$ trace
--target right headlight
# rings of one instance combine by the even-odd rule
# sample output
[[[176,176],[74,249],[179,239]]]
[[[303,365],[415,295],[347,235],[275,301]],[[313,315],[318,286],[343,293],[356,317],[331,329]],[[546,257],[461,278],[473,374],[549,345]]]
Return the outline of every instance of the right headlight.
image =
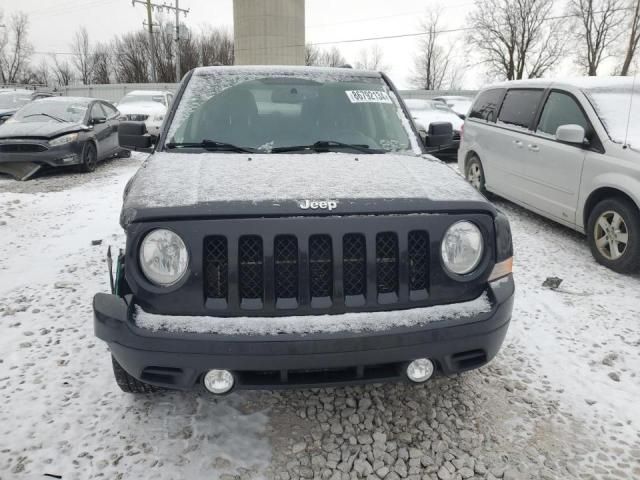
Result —
[[[140,247],[140,266],[145,276],[153,283],[160,286],[170,286],[178,282],[186,273],[189,259],[188,252],[184,243],[180,236],[170,230],[164,229],[156,229],[147,234],[143,240]]]
[[[49,141],[49,145],[52,147],[59,146],[74,142],[78,139],[79,135],[78,133],[70,133],[53,139]]]
[[[448,228],[443,238],[441,245],[441,254],[444,265],[451,272],[455,274],[462,275],[470,273],[477,267],[481,260],[484,250],[484,240],[482,234],[476,225],[468,221],[459,221]]]

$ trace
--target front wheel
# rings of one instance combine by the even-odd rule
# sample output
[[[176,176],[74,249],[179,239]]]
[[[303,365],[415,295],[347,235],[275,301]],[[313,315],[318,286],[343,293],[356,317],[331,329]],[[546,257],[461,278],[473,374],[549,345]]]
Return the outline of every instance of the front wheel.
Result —
[[[466,165],[465,176],[466,180],[477,190],[484,195],[486,193],[485,184],[485,178],[483,169],[482,164],[479,158],[474,155],[469,160]]]
[[[145,383],[135,378],[126,372],[112,355],[112,361],[113,373],[117,384],[123,392],[137,394],[148,394],[162,391],[163,389],[159,387]]]
[[[96,148],[91,141],[86,142],[82,151],[82,160],[79,168],[81,172],[86,173],[95,171],[98,161]]]
[[[587,227],[587,233],[591,251],[596,260],[603,265],[619,273],[630,273],[640,270],[640,212],[633,203],[626,199],[613,197],[603,200],[594,207],[589,216]]]

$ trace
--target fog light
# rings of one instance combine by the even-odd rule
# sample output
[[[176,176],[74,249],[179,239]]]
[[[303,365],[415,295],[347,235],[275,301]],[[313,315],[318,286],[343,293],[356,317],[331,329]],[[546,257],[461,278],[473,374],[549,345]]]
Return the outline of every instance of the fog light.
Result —
[[[426,358],[421,358],[413,361],[408,365],[407,370],[407,375],[410,380],[417,383],[421,383],[426,381],[433,375],[434,371],[434,365],[432,361]]]
[[[204,378],[204,385],[207,390],[215,394],[223,394],[229,392],[232,388],[234,384],[234,379],[232,374],[226,370],[220,370],[214,369],[207,372]]]

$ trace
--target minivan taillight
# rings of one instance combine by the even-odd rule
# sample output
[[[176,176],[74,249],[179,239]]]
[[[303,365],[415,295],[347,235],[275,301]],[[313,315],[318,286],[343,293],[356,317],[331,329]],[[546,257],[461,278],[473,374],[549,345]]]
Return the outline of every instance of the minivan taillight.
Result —
[[[462,124],[460,128],[460,133],[459,131],[460,136],[460,140],[461,142],[463,138],[464,124]]]

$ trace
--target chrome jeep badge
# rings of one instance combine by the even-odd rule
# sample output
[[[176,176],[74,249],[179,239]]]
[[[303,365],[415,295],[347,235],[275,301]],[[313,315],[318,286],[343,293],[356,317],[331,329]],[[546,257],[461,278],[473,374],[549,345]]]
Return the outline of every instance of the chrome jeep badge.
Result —
[[[338,202],[334,200],[318,201],[303,200],[299,202],[300,208],[305,210],[308,209],[326,209],[330,211],[337,208]]]

